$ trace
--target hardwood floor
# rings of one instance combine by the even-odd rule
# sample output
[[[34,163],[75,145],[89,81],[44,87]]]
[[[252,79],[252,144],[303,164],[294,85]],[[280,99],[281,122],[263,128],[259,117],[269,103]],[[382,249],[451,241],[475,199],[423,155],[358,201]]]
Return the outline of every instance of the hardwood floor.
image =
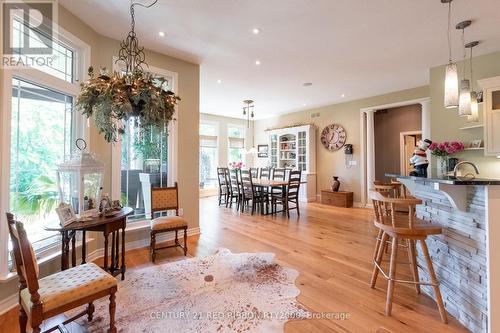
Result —
[[[218,207],[215,198],[205,198],[200,201],[201,236],[189,238],[189,253],[194,256],[211,255],[218,247],[225,247],[234,252],[274,252],[280,264],[297,269],[301,273],[295,282],[301,291],[298,300],[312,312],[345,313],[348,317],[344,319],[316,319],[288,322],[285,327],[286,333],[310,332],[468,332],[452,317],[448,325],[441,323],[436,304],[430,297],[415,294],[414,287],[396,284],[392,318],[384,316],[387,283],[380,277],[376,289],[370,289],[369,284],[372,267],[371,261],[376,232],[372,224],[370,210],[355,208],[348,209],[325,206],[317,203],[302,204],[300,217],[293,211],[289,220],[281,216],[263,216],[238,213],[225,207]],[[127,252],[127,264],[129,268],[151,265],[146,248]],[[17,332],[17,313],[15,309],[0,318],[0,332]],[[410,278],[409,266],[402,263],[407,258],[402,252],[397,274],[401,278]],[[181,255],[181,249],[171,249],[158,252],[157,264],[161,264],[163,258]]]

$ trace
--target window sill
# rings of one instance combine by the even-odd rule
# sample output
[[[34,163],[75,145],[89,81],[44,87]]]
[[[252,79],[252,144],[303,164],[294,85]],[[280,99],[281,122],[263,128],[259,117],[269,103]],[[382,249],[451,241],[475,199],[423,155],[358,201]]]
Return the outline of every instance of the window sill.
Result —
[[[4,276],[0,277],[0,284],[8,283],[13,280],[18,278],[17,272],[9,272]]]

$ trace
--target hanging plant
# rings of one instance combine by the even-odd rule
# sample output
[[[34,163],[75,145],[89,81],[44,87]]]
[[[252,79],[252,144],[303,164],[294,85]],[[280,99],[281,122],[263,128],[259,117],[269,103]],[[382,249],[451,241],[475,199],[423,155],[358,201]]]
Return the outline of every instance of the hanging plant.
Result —
[[[108,142],[117,141],[119,135],[124,133],[124,125],[131,117],[135,117],[135,124],[141,132],[155,128],[163,130],[173,118],[175,107],[180,98],[170,91],[162,88],[166,79],[155,77],[148,73],[136,72],[131,75],[121,75],[116,72],[109,76],[102,70],[100,76],[95,76],[93,68],[89,67],[89,79],[81,84],[81,91],[77,99],[76,108],[88,118],[93,117],[97,128]]]
[[[76,108],[88,118],[93,117],[97,128],[108,142],[114,142],[118,140],[119,136],[125,132],[125,124],[133,116],[140,134],[147,130],[156,129],[160,131],[164,130],[173,118],[175,107],[180,98],[171,91],[163,89],[165,79],[143,71],[142,65],[146,65],[144,48],[140,47],[135,32],[135,21],[134,6],[140,6],[148,8],[154,5],[158,1],[154,1],[151,5],[147,6],[139,3],[132,3],[130,7],[131,21],[131,29],[126,38],[121,42],[118,60],[124,64],[124,73],[114,72],[110,77],[105,68],[101,69],[100,75],[96,76],[93,67],[88,68],[89,79],[81,83],[81,91],[77,99]]]

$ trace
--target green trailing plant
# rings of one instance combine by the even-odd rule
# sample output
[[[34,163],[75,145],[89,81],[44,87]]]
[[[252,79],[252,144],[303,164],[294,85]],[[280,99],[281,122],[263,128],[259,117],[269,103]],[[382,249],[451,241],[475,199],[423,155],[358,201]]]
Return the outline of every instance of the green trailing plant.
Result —
[[[81,84],[81,91],[74,106],[88,118],[93,117],[96,127],[108,142],[116,142],[119,136],[125,132],[125,123],[134,116],[134,121],[140,132],[153,128],[159,131],[165,130],[168,124],[173,118],[175,107],[180,98],[171,91],[162,89],[166,79],[157,77],[151,74],[140,71],[124,74],[115,72],[109,77],[105,69],[101,70],[100,75],[96,76],[91,66],[88,73],[90,78]]]

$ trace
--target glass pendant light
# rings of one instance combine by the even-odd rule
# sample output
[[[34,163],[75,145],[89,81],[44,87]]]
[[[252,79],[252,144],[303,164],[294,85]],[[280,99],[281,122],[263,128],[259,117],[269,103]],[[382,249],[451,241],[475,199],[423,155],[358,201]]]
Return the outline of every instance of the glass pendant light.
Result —
[[[448,3],[448,36],[449,62],[446,67],[445,76],[444,106],[447,108],[453,108],[459,106],[458,89],[458,77],[457,66],[452,62],[451,43],[451,33],[450,29],[451,19],[451,2],[454,0],[441,0],[442,3]]]
[[[467,119],[468,122],[479,122],[479,112],[478,107],[477,94],[474,90],[473,70],[472,57],[472,51],[473,47],[477,46],[479,43],[478,41],[474,41],[464,45],[467,47],[465,48],[470,48],[470,56],[469,60],[470,68],[471,92],[471,114]]]
[[[458,115],[462,117],[472,116],[471,107],[471,97],[470,80],[466,78],[466,58],[465,35],[465,28],[471,25],[471,21],[469,20],[458,23],[455,28],[462,30],[462,42],[464,54],[463,55],[463,78],[460,83],[460,91],[459,102]]]

